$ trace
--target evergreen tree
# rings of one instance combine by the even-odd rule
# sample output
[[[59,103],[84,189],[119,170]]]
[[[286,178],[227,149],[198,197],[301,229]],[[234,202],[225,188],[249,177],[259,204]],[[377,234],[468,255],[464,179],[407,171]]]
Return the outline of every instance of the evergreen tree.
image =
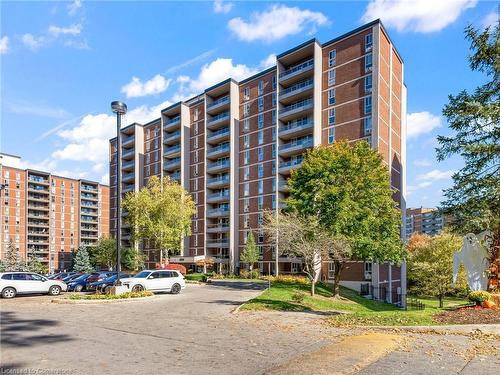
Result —
[[[249,235],[248,235],[246,244],[244,250],[240,256],[240,261],[249,265],[250,272],[252,278],[252,272],[254,263],[258,261],[260,255],[255,240],[253,233],[250,231]]]
[[[12,240],[10,240],[4,255],[4,262],[6,271],[25,271],[25,265],[21,257],[19,249],[14,244]]]
[[[89,255],[87,250],[86,247],[80,247],[78,250],[74,259],[73,270],[77,272],[86,273],[88,273],[93,272],[93,268],[91,264]]]
[[[43,264],[41,263],[37,257],[32,254],[30,254],[28,258],[28,263],[27,261],[26,267],[27,271],[36,273],[40,274],[44,274],[47,273],[47,267]]]

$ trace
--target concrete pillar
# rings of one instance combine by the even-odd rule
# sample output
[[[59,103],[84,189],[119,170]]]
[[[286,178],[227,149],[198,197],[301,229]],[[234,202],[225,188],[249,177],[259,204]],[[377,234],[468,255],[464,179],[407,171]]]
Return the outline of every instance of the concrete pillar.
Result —
[[[394,302],[392,300],[392,263],[389,262],[388,265],[388,302],[390,303]]]

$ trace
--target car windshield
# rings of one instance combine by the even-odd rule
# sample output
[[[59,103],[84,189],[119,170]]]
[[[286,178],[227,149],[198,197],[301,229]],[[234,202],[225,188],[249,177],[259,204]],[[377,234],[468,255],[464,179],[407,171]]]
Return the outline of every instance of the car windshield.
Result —
[[[136,275],[135,274],[135,278],[145,278],[151,273],[148,271],[143,271],[141,272]]]
[[[78,277],[72,280],[73,281],[80,281],[85,279],[91,275],[87,274],[84,274],[82,275],[81,275]]]

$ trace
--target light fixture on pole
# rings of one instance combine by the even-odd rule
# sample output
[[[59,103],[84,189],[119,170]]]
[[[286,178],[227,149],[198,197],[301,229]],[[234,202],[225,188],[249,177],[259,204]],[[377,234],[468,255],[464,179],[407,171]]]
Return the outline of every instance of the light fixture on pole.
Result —
[[[121,257],[120,251],[121,241],[121,133],[121,117],[127,113],[127,106],[125,103],[118,101],[113,101],[111,104],[111,111],[116,114],[117,120],[116,124],[117,128],[116,153],[116,222],[116,268],[117,276],[116,285],[120,285]]]

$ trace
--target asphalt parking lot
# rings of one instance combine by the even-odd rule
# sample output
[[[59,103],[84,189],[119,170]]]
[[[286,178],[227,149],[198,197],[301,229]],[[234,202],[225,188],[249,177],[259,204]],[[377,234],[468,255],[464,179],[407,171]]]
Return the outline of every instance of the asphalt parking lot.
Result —
[[[500,364],[499,352],[491,349],[498,338],[488,337],[484,340],[476,335],[443,335],[394,332],[382,333],[364,329],[335,329],[324,324],[324,316],[311,313],[230,313],[241,303],[257,295],[266,284],[219,282],[215,285],[190,285],[179,295],[161,294],[152,299],[103,304],[54,304],[48,296],[22,297],[1,301],[0,369],[5,373],[24,373],[28,369],[42,373],[75,374],[305,374],[361,373],[373,375],[400,374],[479,374],[494,373]]]

